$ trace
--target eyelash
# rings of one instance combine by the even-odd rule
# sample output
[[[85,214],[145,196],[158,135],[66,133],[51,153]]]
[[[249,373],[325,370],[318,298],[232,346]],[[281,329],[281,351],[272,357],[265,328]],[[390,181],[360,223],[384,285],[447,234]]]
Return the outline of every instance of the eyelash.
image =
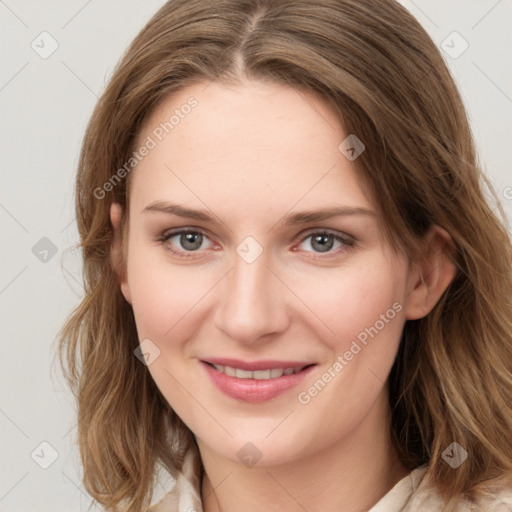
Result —
[[[315,235],[330,235],[334,240],[343,244],[343,246],[332,252],[328,251],[324,253],[312,251],[304,251],[307,253],[312,253],[316,256],[306,256],[307,258],[314,259],[325,259],[336,256],[343,252],[346,252],[356,247],[356,240],[348,235],[344,236],[331,232],[328,230],[319,230],[317,231],[311,231],[306,235],[301,238],[298,245]],[[189,233],[200,234],[205,238],[211,241],[207,233],[200,229],[185,228],[182,228],[166,232],[157,240],[163,244],[166,244],[170,239],[176,236]],[[190,258],[197,257],[193,254],[201,250],[191,251],[185,251],[173,249],[171,244],[167,244],[166,249],[181,258]]]

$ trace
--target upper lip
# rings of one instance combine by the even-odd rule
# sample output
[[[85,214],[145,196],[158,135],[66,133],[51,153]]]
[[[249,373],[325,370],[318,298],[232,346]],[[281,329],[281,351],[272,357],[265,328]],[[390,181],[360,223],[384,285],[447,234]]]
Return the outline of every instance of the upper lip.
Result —
[[[202,360],[207,363],[208,363],[236,368],[248,371],[253,371],[273,369],[279,369],[296,368],[308,366],[316,363],[305,361],[289,361],[291,360],[284,361],[272,360],[250,361],[246,361],[229,358],[210,358]]]

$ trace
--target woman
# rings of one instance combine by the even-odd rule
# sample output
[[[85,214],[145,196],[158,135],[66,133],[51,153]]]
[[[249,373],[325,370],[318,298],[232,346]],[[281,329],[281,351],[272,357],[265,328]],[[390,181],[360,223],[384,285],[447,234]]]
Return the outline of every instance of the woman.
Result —
[[[173,0],[165,4],[130,45],[97,106],[85,135],[77,178],[77,216],[83,252],[86,295],[62,331],[60,350],[78,403],[78,437],[87,491],[108,510],[148,510],[158,463],[177,481],[152,511],[328,511],[507,510],[512,507],[512,307],[511,242],[504,227],[487,204],[467,118],[456,87],[435,45],[411,15],[393,0],[239,1]]]

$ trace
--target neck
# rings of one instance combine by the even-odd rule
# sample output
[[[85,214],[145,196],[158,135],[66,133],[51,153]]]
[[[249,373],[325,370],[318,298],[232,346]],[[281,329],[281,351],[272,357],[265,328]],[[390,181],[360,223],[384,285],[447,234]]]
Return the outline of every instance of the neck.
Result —
[[[325,512],[366,512],[397,483],[408,472],[400,462],[392,446],[388,428],[382,428],[389,425],[389,409],[386,400],[378,400],[365,419],[349,435],[331,444],[325,449],[312,455],[277,465],[263,467],[255,466],[250,468],[219,455],[198,441],[205,472],[201,487],[202,500],[204,512],[238,512],[243,502],[244,508],[256,512],[291,512],[307,510],[321,510]],[[377,430],[374,425],[381,425]]]

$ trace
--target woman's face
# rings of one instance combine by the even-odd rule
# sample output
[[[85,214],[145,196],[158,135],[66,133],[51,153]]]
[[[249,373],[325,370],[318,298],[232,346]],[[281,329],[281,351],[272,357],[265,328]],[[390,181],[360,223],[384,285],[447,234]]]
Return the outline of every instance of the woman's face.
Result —
[[[394,253],[378,228],[375,205],[363,188],[352,161],[362,146],[354,147],[353,137],[340,147],[347,137],[332,110],[320,100],[279,84],[255,82],[229,87],[215,82],[192,85],[161,104],[142,128],[139,138],[141,160],[133,171],[131,182],[126,277],[122,282],[122,291],[133,307],[142,351],[148,354],[149,371],[168,402],[203,445],[236,462],[276,464],[307,456],[348,439],[358,428],[370,432],[383,429],[388,396],[385,383],[396,354],[407,313],[408,294],[414,288],[407,259]]]

